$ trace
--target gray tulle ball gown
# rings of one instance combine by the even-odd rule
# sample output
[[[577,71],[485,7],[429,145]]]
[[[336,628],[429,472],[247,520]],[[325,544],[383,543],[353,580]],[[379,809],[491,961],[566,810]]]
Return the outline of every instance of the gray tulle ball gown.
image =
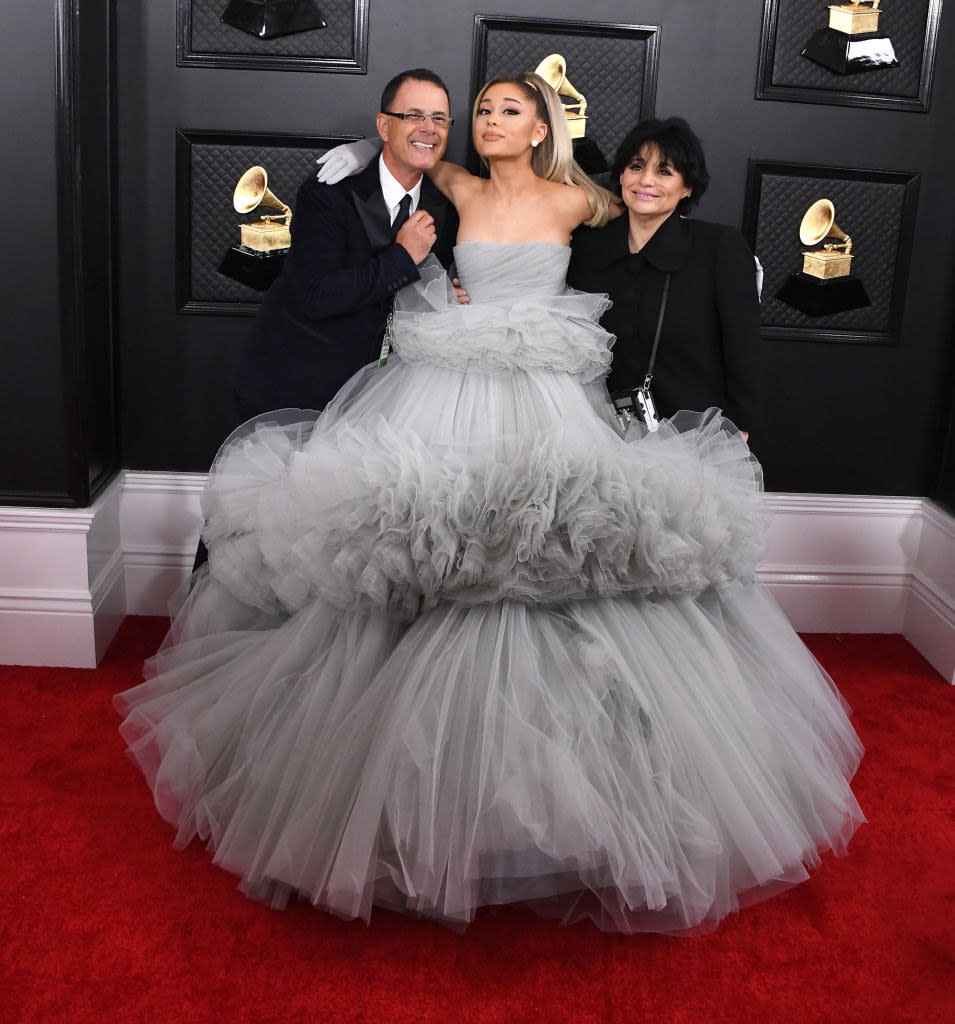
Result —
[[[656,434],[620,437],[603,385],[613,341],[597,324],[607,300],[565,288],[569,249],[552,243],[506,244],[474,241],[457,245],[455,260],[472,305],[458,307],[440,268],[426,264],[422,282],[398,296],[389,363],[360,371],[319,418],[283,411],[237,430],[217,455],[203,499],[210,564],[200,571],[143,683],[117,697],[127,741],[181,847],[199,835],[248,894],[280,907],[297,895],[346,918],[369,918],[375,904],[463,926],[481,906],[520,903],[568,922],[590,917],[603,929],[683,932],[706,928],[744,903],[805,879],[824,849],[842,851],[863,817],[848,785],[862,752],[841,698],[769,597],[752,581],[762,537],[760,469],[735,429],[714,411],[665,423]]]

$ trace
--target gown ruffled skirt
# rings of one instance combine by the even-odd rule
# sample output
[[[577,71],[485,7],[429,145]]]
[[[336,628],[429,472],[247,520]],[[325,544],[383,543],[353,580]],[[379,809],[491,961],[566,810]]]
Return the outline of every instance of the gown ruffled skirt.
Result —
[[[604,929],[685,932],[706,929],[745,903],[803,880],[824,849],[842,852],[863,817],[848,785],[863,752],[840,696],[769,597],[753,581],[763,530],[760,469],[734,427],[716,413],[675,417],[654,434],[621,437],[603,386],[612,340],[596,323],[607,301],[563,286],[569,250],[559,245],[468,242],[456,247],[457,271],[471,294],[471,306],[456,306],[444,275],[427,264],[420,284],[398,296],[388,364],[362,370],[319,417],[286,410],[247,424],[227,440],[214,463],[203,501],[210,567],[200,570],[144,683],[118,696],[123,733],[181,847],[199,835],[248,894],[280,908],[294,895],[347,918],[369,919],[373,904],[464,926],[482,906],[520,903],[567,922],[589,917]]]

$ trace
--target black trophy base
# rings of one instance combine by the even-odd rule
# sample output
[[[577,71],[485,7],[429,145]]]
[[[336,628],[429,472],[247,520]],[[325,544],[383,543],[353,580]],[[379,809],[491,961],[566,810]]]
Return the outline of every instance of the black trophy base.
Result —
[[[584,137],[573,139],[573,155],[576,162],[586,174],[591,175],[602,173],[608,171],[609,167],[605,158],[599,147],[593,140]]]
[[[221,17],[222,22],[261,39],[271,39],[300,32],[328,27],[315,0],[231,0]]]
[[[812,35],[801,54],[834,72],[844,75],[890,67],[898,65],[891,42],[888,38],[875,33],[863,33],[851,35],[827,27],[818,30]]]
[[[257,291],[267,291],[278,277],[284,264],[287,249],[275,250],[268,252],[260,252],[241,246],[233,246],[226,253],[218,269],[219,273]]]
[[[804,273],[793,273],[775,295],[779,300],[809,316],[819,316],[838,313],[869,306],[871,302],[861,281],[851,276],[826,279],[820,279]]]

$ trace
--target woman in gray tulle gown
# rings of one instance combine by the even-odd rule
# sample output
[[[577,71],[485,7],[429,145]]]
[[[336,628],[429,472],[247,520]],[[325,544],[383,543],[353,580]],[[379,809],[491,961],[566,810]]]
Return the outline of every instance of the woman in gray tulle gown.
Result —
[[[462,221],[455,261],[471,305],[459,306],[439,265],[424,264],[421,282],[398,295],[387,364],[362,370],[317,420],[287,410],[238,430],[221,448],[203,498],[211,565],[201,570],[143,684],[117,697],[125,736],[181,846],[199,835],[248,894],[280,906],[295,895],[342,916],[368,919],[375,904],[464,926],[481,906],[520,903],[569,922],[588,916],[604,929],[684,932],[709,927],[742,904],[803,880],[823,849],[843,850],[862,817],[848,784],[862,753],[838,693],[767,595],[752,582],[762,540],[760,470],[737,431],[715,411],[676,417],[645,437],[636,425],[622,438],[603,386],[613,340],[597,324],[607,300],[565,288],[571,230],[607,215],[601,192],[572,182],[570,137],[556,94],[535,75],[486,86],[475,107],[474,142],[491,171],[485,180],[442,162],[433,179],[457,206]]]

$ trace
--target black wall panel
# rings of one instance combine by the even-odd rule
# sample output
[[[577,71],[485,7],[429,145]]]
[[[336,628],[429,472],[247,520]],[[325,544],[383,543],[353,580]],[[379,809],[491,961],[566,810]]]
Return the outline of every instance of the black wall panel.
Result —
[[[15,0],[4,13],[4,31],[0,36],[0,87],[3,97],[3,166],[6,208],[0,256],[5,300],[3,323],[3,373],[0,377],[0,420],[5,454],[0,468],[0,500],[6,504],[86,506],[119,467],[119,426],[116,414],[115,385],[113,223],[115,218],[113,144],[115,118],[113,22],[114,0],[56,0],[51,6]]]
[[[20,240],[0,245],[0,278],[4,300],[0,328],[0,424],[3,432],[0,489],[14,501],[27,501],[38,494],[66,497],[66,458],[64,450],[65,414],[60,348],[56,150],[54,127],[56,119],[54,18],[49,6],[23,2],[5,15],[7,30],[0,34],[0,127],[4,141],[0,153],[7,212],[23,218]],[[23,130],[30,121],[38,127],[32,133]]]

